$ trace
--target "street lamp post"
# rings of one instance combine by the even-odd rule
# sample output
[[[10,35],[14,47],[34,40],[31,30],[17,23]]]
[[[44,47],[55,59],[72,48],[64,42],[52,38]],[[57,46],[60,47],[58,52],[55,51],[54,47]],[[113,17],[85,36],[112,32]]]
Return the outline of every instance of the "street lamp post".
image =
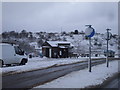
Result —
[[[108,47],[109,49],[108,45],[108,41],[109,41],[111,37],[111,33],[109,31],[112,29],[106,29],[107,31],[107,39],[106,37],[107,43],[107,50],[106,57],[106,61],[107,67],[109,67],[109,63],[108,54],[109,54],[108,51]]]

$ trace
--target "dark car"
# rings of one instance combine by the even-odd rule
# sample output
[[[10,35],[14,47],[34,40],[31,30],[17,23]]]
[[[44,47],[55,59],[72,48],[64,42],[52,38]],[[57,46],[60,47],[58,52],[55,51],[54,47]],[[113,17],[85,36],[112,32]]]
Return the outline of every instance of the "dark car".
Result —
[[[115,57],[115,52],[111,50],[108,50],[108,57]],[[104,53],[105,56],[107,56],[107,50],[105,50]]]

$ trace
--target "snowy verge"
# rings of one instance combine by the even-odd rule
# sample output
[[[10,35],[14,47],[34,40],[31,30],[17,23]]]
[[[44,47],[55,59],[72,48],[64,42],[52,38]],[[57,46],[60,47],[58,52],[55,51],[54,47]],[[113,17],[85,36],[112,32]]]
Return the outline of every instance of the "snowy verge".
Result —
[[[77,63],[85,61],[86,61],[90,58],[86,57],[72,58],[56,58],[58,59],[54,58],[44,58],[34,57],[36,58],[29,59],[27,64],[26,65],[18,66],[4,67],[0,68],[1,71],[2,69],[2,75],[6,75],[11,74],[20,73],[30,71],[41,69],[48,68],[54,66],[65,65],[70,64]],[[92,57],[93,60],[98,60],[103,59],[106,57]]]
[[[50,58],[41,58],[37,57],[35,58],[29,59],[27,64],[26,65],[18,66],[4,67],[0,68],[2,70],[2,74],[4,75],[18,73],[30,71],[33,71],[34,70],[47,68],[52,66],[57,65],[59,66],[60,65],[70,64],[80,62],[85,61],[88,59],[86,58],[60,58],[56,59]]]
[[[55,80],[50,82],[43,85],[41,85],[34,88],[84,88],[90,86],[98,85],[103,83],[107,78],[112,76],[116,73],[118,72],[118,61],[112,61],[111,63],[110,61],[110,65],[108,69],[106,66],[106,64],[103,64],[95,66],[92,67],[92,72],[90,72],[92,73],[88,72],[88,69],[84,69],[79,71],[73,72],[69,74],[59,78]]]

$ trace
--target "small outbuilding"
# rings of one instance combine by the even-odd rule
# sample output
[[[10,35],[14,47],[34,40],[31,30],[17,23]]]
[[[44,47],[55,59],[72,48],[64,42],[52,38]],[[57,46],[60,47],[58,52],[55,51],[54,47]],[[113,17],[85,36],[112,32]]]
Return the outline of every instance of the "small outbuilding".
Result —
[[[42,48],[42,52],[44,56],[51,58],[68,58],[73,48],[73,44],[71,42],[61,41],[45,41],[47,42],[43,43]]]

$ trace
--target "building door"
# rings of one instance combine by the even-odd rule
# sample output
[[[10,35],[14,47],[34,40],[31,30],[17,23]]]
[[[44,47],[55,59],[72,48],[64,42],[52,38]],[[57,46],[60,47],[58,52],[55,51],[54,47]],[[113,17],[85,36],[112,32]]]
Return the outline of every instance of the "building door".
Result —
[[[46,52],[45,56],[48,57],[49,57],[49,48],[46,48],[45,52]]]

